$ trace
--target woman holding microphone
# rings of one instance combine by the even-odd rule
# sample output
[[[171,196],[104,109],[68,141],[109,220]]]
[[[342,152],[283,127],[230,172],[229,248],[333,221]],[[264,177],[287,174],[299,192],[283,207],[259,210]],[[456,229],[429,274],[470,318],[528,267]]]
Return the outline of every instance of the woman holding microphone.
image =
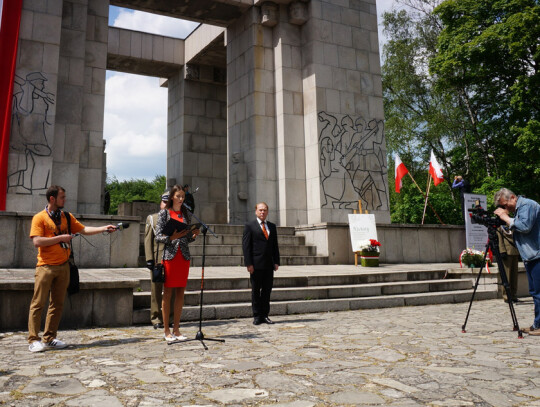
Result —
[[[185,197],[185,193],[181,186],[175,185],[170,192],[169,199],[165,208],[159,212],[157,226],[156,237],[156,241],[165,244],[163,255],[163,263],[165,274],[165,281],[163,289],[162,306],[162,310],[164,326],[164,339],[169,342],[179,340],[186,340],[187,338],[181,334],[179,329],[180,319],[184,303],[184,293],[188,278],[190,263],[190,254],[188,244],[194,241],[200,231],[197,229],[193,231],[188,229],[180,232],[176,231],[170,236],[163,233],[165,225],[171,218],[187,224],[191,224],[191,217],[187,210],[183,204]],[[171,335],[169,324],[170,305],[173,288],[175,292],[173,325],[173,331]]]

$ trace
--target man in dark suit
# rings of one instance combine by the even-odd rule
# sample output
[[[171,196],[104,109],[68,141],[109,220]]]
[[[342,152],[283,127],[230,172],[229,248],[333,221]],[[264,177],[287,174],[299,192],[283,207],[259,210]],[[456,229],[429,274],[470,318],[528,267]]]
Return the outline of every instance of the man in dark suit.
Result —
[[[262,201],[256,205],[256,219],[246,224],[243,233],[243,245],[244,263],[250,275],[250,279],[252,288],[252,307],[254,318],[253,324],[258,325],[263,323],[274,324],[268,317],[270,308],[270,297],[273,285],[273,280],[274,272],[279,269],[280,259],[276,224],[266,221],[268,214],[268,205]]]

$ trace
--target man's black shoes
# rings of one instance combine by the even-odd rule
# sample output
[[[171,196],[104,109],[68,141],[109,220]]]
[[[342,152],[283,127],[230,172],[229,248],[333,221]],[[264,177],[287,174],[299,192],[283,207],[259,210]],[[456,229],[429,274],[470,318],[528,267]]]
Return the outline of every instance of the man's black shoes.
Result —
[[[266,317],[261,318],[257,317],[255,317],[253,323],[255,325],[259,325],[264,323],[269,324],[274,324],[274,323],[270,318]]]

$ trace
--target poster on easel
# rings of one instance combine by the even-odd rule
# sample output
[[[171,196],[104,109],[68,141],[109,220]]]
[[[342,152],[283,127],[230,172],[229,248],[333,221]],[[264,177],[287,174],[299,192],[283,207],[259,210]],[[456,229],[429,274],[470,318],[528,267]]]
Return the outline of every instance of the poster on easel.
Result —
[[[361,251],[360,245],[367,240],[372,239],[377,240],[377,234],[375,218],[375,214],[349,214],[348,217],[352,251],[357,252]]]
[[[487,209],[487,199],[486,195],[464,193],[464,203],[466,238],[466,247],[480,251],[484,251],[488,238],[487,228],[483,225],[479,224],[473,224],[468,210],[474,208],[477,202],[478,201],[483,209]]]

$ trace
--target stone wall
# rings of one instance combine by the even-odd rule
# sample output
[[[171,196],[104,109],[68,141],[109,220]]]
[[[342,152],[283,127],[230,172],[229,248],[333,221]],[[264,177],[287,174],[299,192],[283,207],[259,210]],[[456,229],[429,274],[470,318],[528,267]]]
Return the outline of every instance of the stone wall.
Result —
[[[460,252],[466,248],[465,231],[464,226],[440,225],[417,225],[385,224],[377,223],[377,240],[381,242],[380,255],[380,262],[385,263],[458,263]],[[349,228],[348,224],[342,223],[322,223],[311,225],[299,226],[295,228],[297,235],[305,236],[307,244],[317,246],[317,254],[329,257],[330,264],[354,264],[354,254],[352,250]]]
[[[138,261],[140,238],[140,217],[131,217],[96,215],[80,215],[73,213],[84,226],[102,226],[108,224],[116,224],[122,222],[130,222],[129,228],[108,235],[78,236],[72,240],[76,264],[82,268],[103,268],[126,267],[138,267]],[[36,264],[37,249],[33,245],[32,240],[29,238],[32,218],[35,213],[23,212],[0,212],[0,228],[6,238],[0,240],[0,268],[33,268]]]
[[[53,184],[62,185],[68,192],[66,203],[83,213],[100,213],[102,209],[105,166],[104,156],[103,125],[105,78],[107,60],[108,0],[50,0],[46,1],[24,1],[14,94],[8,176],[7,210],[37,211],[41,207],[42,198],[36,199],[37,195],[43,195],[48,187]]]

